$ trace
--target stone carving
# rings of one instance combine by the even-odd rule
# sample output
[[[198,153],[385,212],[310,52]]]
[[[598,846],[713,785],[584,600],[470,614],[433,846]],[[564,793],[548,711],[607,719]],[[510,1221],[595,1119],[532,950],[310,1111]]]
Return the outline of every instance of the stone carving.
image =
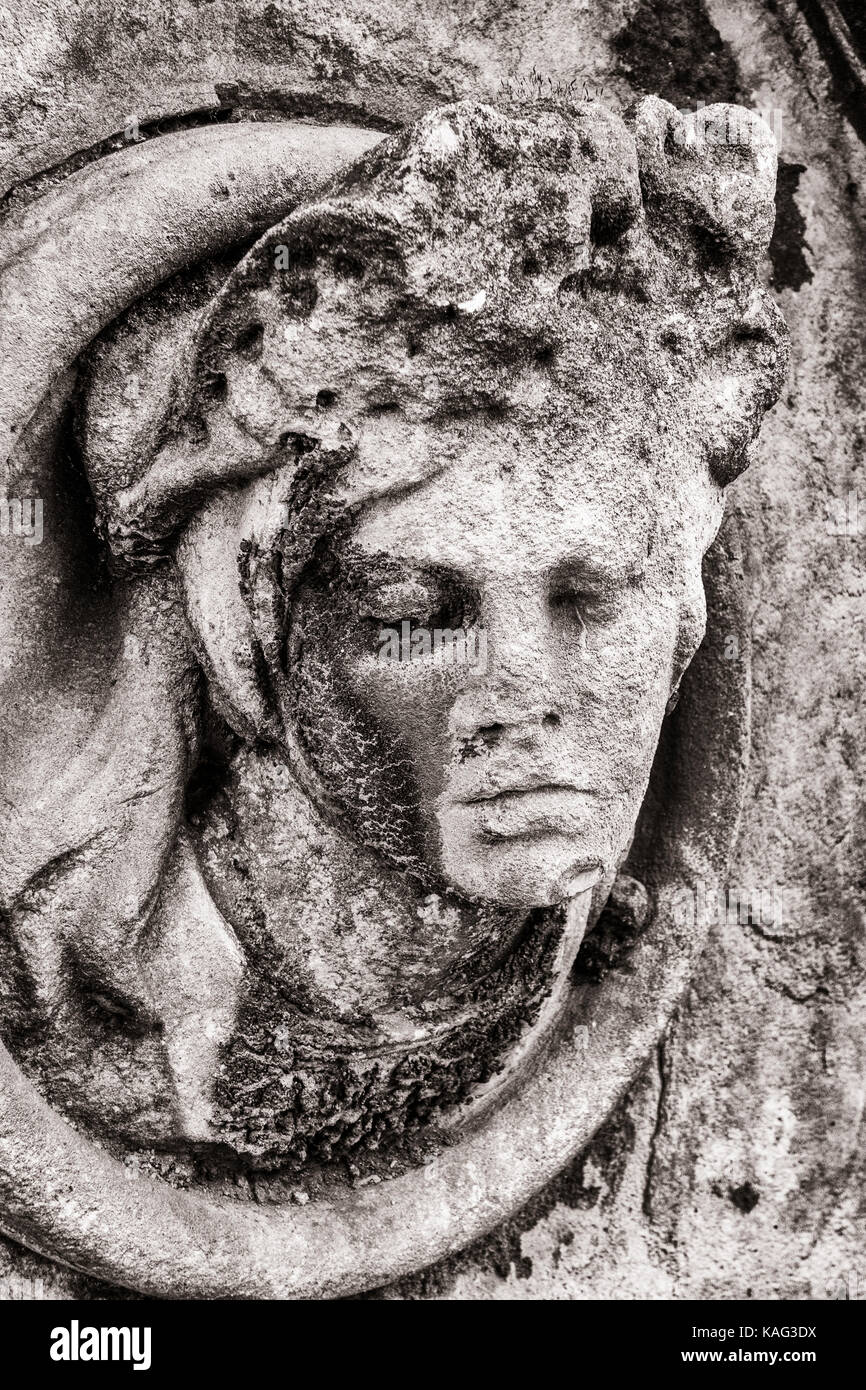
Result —
[[[758,276],[772,228],[775,155],[769,129],[741,111],[737,144],[707,142],[706,124],[651,98],[627,122],[598,105],[515,100],[444,106],[372,148],[288,212],[282,188],[264,236],[214,234],[181,273],[128,292],[98,337],[82,323],[77,381],[47,398],[18,448],[43,457],[70,421],[89,500],[69,566],[82,645],[43,745],[58,774],[12,787],[2,943],[3,1037],[24,1073],[82,1133],[81,1212],[134,1166],[164,1240],[160,1268],[123,1231],[123,1202],[101,1253],[82,1253],[75,1217],[12,1191],[37,1130],[9,1144],[6,1229],[47,1251],[148,1291],[338,1292],[416,1267],[489,1226],[550,1175],[599,1123],[674,1003],[700,939],[672,912],[675,891],[723,863],[739,792],[712,787],[725,758],[739,758],[740,718],[706,655],[700,697],[728,721],[711,735],[662,732],[705,629],[704,558],[722,522],[723,498],[785,376],[784,327]],[[310,1255],[347,1219],[336,1191],[348,1173],[355,1187],[352,1220],[371,1232],[359,1254],[337,1238],[316,1272]],[[179,1183],[196,1187],[198,1258],[171,1227]],[[467,1178],[477,1144],[498,1152],[485,1177],[496,1195],[475,1215]],[[384,1221],[380,1191],[409,1234],[377,1255],[373,1226]],[[241,1207],[249,1183],[275,1208],[271,1227]],[[316,1229],[287,1203],[291,1192],[320,1211]],[[718,564],[714,602],[736,604]],[[680,771],[687,759],[701,793],[690,802]],[[631,950],[628,981],[615,968],[621,950]],[[116,1155],[95,1159],[88,1133]]]

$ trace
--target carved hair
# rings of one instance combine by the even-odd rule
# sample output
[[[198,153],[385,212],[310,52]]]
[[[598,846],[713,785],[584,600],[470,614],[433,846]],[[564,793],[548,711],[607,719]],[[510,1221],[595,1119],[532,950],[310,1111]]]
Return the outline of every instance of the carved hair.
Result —
[[[206,310],[184,366],[156,458],[141,460],[138,479],[120,495],[108,489],[100,499],[116,550],[158,552],[180,517],[210,484],[284,465],[295,454],[346,462],[361,427],[389,411],[405,425],[404,453],[412,455],[414,426],[467,412],[505,413],[522,425],[550,421],[561,436],[633,403],[647,418],[648,431],[664,435],[668,457],[702,457],[720,486],[741,472],[764,412],[778,396],[787,366],[783,319],[759,279],[774,220],[775,152],[772,135],[760,118],[740,108],[716,105],[690,117],[654,97],[643,100],[627,123],[593,101],[564,109],[551,102],[493,107],[468,100],[440,109],[377,146],[315,202],[300,207],[268,232],[234,270]]]

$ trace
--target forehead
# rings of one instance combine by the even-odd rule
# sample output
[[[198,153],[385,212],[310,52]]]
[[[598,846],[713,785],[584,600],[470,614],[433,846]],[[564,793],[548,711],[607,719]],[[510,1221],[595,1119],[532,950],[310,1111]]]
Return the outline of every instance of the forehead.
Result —
[[[657,470],[641,466],[635,441],[620,439],[597,441],[558,438],[555,429],[528,435],[490,425],[462,435],[442,430],[432,444],[429,476],[364,504],[352,538],[355,548],[371,554],[389,554],[415,564],[445,565],[482,572],[498,569],[506,557],[520,557],[521,568],[543,570],[570,560],[607,565],[615,555],[620,563],[639,562],[654,544],[660,528],[669,530],[674,520],[669,488],[659,483]]]

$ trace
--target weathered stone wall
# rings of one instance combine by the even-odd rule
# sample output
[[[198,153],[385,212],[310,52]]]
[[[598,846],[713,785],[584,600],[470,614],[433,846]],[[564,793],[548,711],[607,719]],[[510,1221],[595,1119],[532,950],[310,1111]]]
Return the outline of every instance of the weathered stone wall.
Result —
[[[763,428],[752,469],[731,488],[727,505],[740,511],[746,543],[742,558],[752,605],[752,752],[749,789],[729,883],[741,906],[724,908],[680,1013],[640,1080],[571,1170],[494,1238],[380,1296],[466,1298],[833,1297],[843,1288],[866,1290],[862,1141],[866,1041],[862,709],[864,516],[851,514],[866,491],[863,472],[864,280],[862,249],[865,165],[861,115],[794,0],[642,0],[478,6],[464,17],[445,5],[180,2],[121,12],[112,3],[25,2],[3,43],[2,184],[12,208],[95,152],[187,122],[293,116],[351,118],[389,130],[438,102],[464,96],[494,97],[503,78],[531,71],[594,93],[617,110],[648,91],[684,107],[725,99],[759,109],[774,126],[780,146],[777,222],[767,274],[790,327],[793,357],[787,389]],[[7,1297],[99,1297],[114,1292],[4,1242],[0,1248],[0,1293]]]

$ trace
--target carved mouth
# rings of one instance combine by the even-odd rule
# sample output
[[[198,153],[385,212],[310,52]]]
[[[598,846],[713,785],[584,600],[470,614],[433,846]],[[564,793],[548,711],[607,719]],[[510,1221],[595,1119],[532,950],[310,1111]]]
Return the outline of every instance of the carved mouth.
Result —
[[[546,796],[550,794],[575,794],[592,795],[589,789],[575,786],[571,783],[547,781],[533,781],[489,790],[464,799],[463,804],[469,805],[484,804],[505,804],[525,798],[536,796]]]
[[[483,839],[492,842],[560,836],[574,837],[585,832],[589,810],[588,800],[593,794],[571,784],[545,782],[529,786],[521,785],[477,795],[464,803],[474,813],[477,829]]]

